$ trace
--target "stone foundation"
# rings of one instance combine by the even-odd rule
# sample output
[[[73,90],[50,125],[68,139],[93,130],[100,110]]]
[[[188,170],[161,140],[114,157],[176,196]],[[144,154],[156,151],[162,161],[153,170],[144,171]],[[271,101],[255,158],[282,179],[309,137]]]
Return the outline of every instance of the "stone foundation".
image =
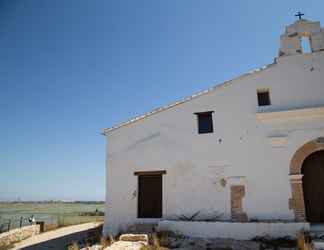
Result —
[[[241,240],[250,240],[256,237],[263,237],[278,238],[287,237],[295,239],[300,230],[309,231],[310,227],[309,223],[285,222],[247,222],[243,223],[237,222],[210,222],[188,221],[162,221],[158,223],[158,231],[171,231],[177,234],[190,237],[211,238],[223,238]]]

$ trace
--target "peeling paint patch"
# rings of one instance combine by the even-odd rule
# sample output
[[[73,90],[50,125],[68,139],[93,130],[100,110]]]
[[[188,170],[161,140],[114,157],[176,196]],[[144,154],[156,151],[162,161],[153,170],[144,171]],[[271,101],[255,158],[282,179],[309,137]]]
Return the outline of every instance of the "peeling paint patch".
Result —
[[[132,200],[136,198],[137,196],[137,190],[134,190],[132,194],[132,199],[131,197]]]
[[[226,179],[224,178],[223,177],[220,181],[220,185],[223,187],[225,187],[227,183]]]

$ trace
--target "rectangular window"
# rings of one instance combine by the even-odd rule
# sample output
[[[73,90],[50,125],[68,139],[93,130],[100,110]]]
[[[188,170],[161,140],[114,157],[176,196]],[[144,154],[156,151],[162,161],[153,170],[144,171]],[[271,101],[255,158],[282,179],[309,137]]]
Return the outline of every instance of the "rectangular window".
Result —
[[[213,122],[212,115],[213,111],[207,111],[209,112],[204,112],[194,113],[197,115],[198,125],[198,133],[200,134],[209,133],[213,133]]]
[[[270,95],[269,90],[258,90],[257,92],[258,102],[258,106],[266,106],[271,105],[270,99]]]
[[[301,37],[301,41],[300,39],[301,43],[302,53],[310,53],[312,52],[311,45],[309,37]]]

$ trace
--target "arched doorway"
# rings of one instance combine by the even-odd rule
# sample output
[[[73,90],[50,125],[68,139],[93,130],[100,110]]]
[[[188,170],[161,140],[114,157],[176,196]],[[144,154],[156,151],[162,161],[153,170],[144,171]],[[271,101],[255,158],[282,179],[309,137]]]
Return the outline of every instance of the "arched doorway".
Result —
[[[305,161],[305,165],[311,165],[312,160],[306,161],[305,160],[314,153],[321,151],[324,151],[324,137],[320,137],[301,145],[294,154],[291,160],[289,170],[289,174],[291,189],[292,194],[289,200],[289,208],[293,210],[295,219],[295,221],[303,222],[307,221],[305,205],[304,198],[303,176],[302,169]],[[315,184],[311,181],[304,179],[308,184],[312,182],[312,185],[320,185],[320,181]],[[304,169],[309,168],[305,167]]]
[[[303,190],[305,206],[306,217],[307,221],[312,222],[324,222],[324,150],[320,150],[322,151],[317,151],[307,156],[303,163],[301,171],[302,175]]]

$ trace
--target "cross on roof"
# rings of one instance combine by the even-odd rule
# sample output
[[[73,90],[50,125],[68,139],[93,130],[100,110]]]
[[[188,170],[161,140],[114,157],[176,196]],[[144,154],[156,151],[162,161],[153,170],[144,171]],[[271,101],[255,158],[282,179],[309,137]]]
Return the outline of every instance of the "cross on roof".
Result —
[[[300,20],[303,18],[301,17],[305,15],[299,11],[298,12],[298,13],[294,15],[300,19],[298,20]]]

